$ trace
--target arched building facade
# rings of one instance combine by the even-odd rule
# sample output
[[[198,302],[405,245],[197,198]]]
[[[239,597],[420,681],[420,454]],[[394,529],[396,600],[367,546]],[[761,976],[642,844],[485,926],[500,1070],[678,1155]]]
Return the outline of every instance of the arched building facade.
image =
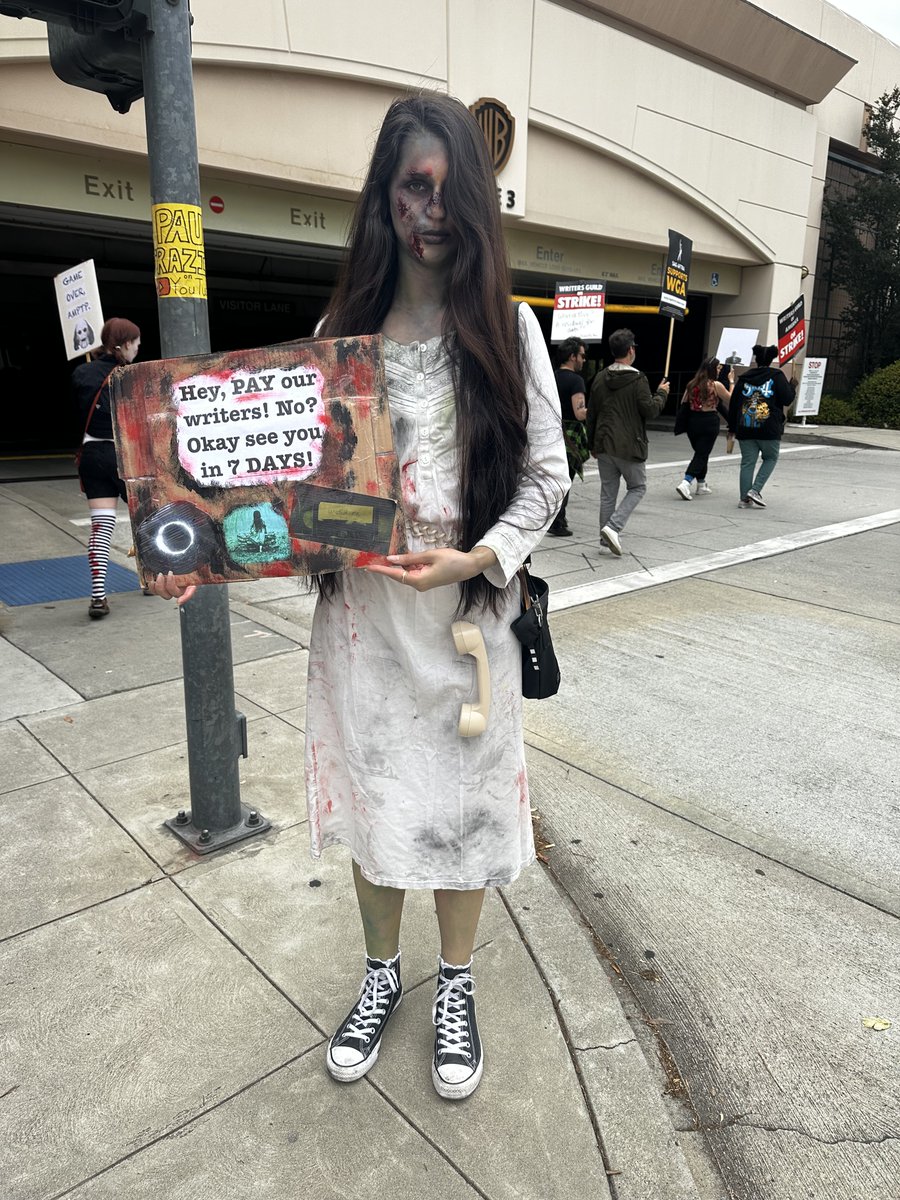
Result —
[[[823,188],[834,147],[860,148],[866,106],[900,79],[900,49],[821,0],[670,0],[665,6],[646,0],[425,0],[416,4],[297,0],[193,0],[194,71],[213,349],[261,344],[309,334],[327,298],[375,131],[391,98],[416,87],[449,91],[468,103],[496,99],[514,121],[515,139],[497,185],[517,293],[547,301],[558,279],[606,279],[610,303],[632,310],[657,304],[669,227],[694,240],[688,318],[675,332],[672,375],[691,370],[726,326],[750,326],[773,341],[776,315],[802,292],[813,301]],[[157,353],[143,107],[117,115],[103,97],[58,82],[48,65],[45,27],[39,22],[1,17],[0,27],[0,346],[5,409],[17,413],[2,437],[10,452],[45,452],[78,441],[67,406],[65,355],[54,358],[58,327],[50,276],[86,258],[95,259],[105,313],[129,315],[143,327],[145,353]],[[626,319],[639,332],[642,366],[661,373],[669,322],[650,312],[608,315],[607,332]],[[22,392],[38,361],[47,377],[40,397]]]

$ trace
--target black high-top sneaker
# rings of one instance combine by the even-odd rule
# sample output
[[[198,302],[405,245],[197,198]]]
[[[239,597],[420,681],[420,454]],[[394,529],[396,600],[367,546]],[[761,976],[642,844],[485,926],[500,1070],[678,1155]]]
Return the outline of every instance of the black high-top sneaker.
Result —
[[[402,999],[402,986],[400,978],[400,951],[393,960],[382,960],[366,957],[366,974],[360,989],[359,1000],[339,1027],[329,1042],[326,1058],[326,1068],[333,1078],[342,1082],[354,1081],[365,1075],[377,1061],[382,1036],[390,1018]]]
[[[433,1008],[433,1022],[436,1026],[435,1045],[432,1073],[433,1084],[439,1095],[448,1099],[462,1099],[473,1093],[479,1084],[483,1071],[483,1053],[477,1026],[474,997],[474,980],[470,972],[471,961],[464,966],[451,966],[440,960],[437,990]]]

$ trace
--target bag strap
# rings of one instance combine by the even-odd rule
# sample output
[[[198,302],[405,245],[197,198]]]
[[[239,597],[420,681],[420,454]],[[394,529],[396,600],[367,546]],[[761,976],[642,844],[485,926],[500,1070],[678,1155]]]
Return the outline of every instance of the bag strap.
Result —
[[[100,395],[107,381],[104,380],[94,397],[90,406],[85,424],[84,435],[86,435]]]
[[[532,606],[532,600],[528,583],[527,570],[524,565],[518,569],[517,574],[518,575],[522,599],[523,612],[527,612]]]

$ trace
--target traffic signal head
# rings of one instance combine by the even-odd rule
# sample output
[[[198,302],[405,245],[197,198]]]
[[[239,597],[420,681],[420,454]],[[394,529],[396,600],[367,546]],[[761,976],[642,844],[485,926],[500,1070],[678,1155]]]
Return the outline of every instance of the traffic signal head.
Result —
[[[143,95],[142,68],[140,39],[150,31],[150,0],[1,0],[0,14],[17,17],[32,17],[47,21],[50,64],[55,73],[63,82],[105,94],[116,111],[126,113],[133,102]]]
[[[32,17],[53,24],[67,25],[77,33],[91,34],[101,30],[123,31],[132,37],[140,37],[149,26],[150,0],[4,0],[0,5],[0,14],[19,18]]]

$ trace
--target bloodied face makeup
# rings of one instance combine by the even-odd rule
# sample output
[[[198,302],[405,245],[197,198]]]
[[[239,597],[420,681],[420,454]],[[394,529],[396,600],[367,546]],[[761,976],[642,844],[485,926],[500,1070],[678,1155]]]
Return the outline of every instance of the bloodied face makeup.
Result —
[[[406,254],[416,262],[426,266],[440,266],[449,262],[456,250],[456,232],[447,216],[443,193],[449,170],[446,146],[439,137],[423,133],[405,138],[389,187],[392,222],[401,252]]]

